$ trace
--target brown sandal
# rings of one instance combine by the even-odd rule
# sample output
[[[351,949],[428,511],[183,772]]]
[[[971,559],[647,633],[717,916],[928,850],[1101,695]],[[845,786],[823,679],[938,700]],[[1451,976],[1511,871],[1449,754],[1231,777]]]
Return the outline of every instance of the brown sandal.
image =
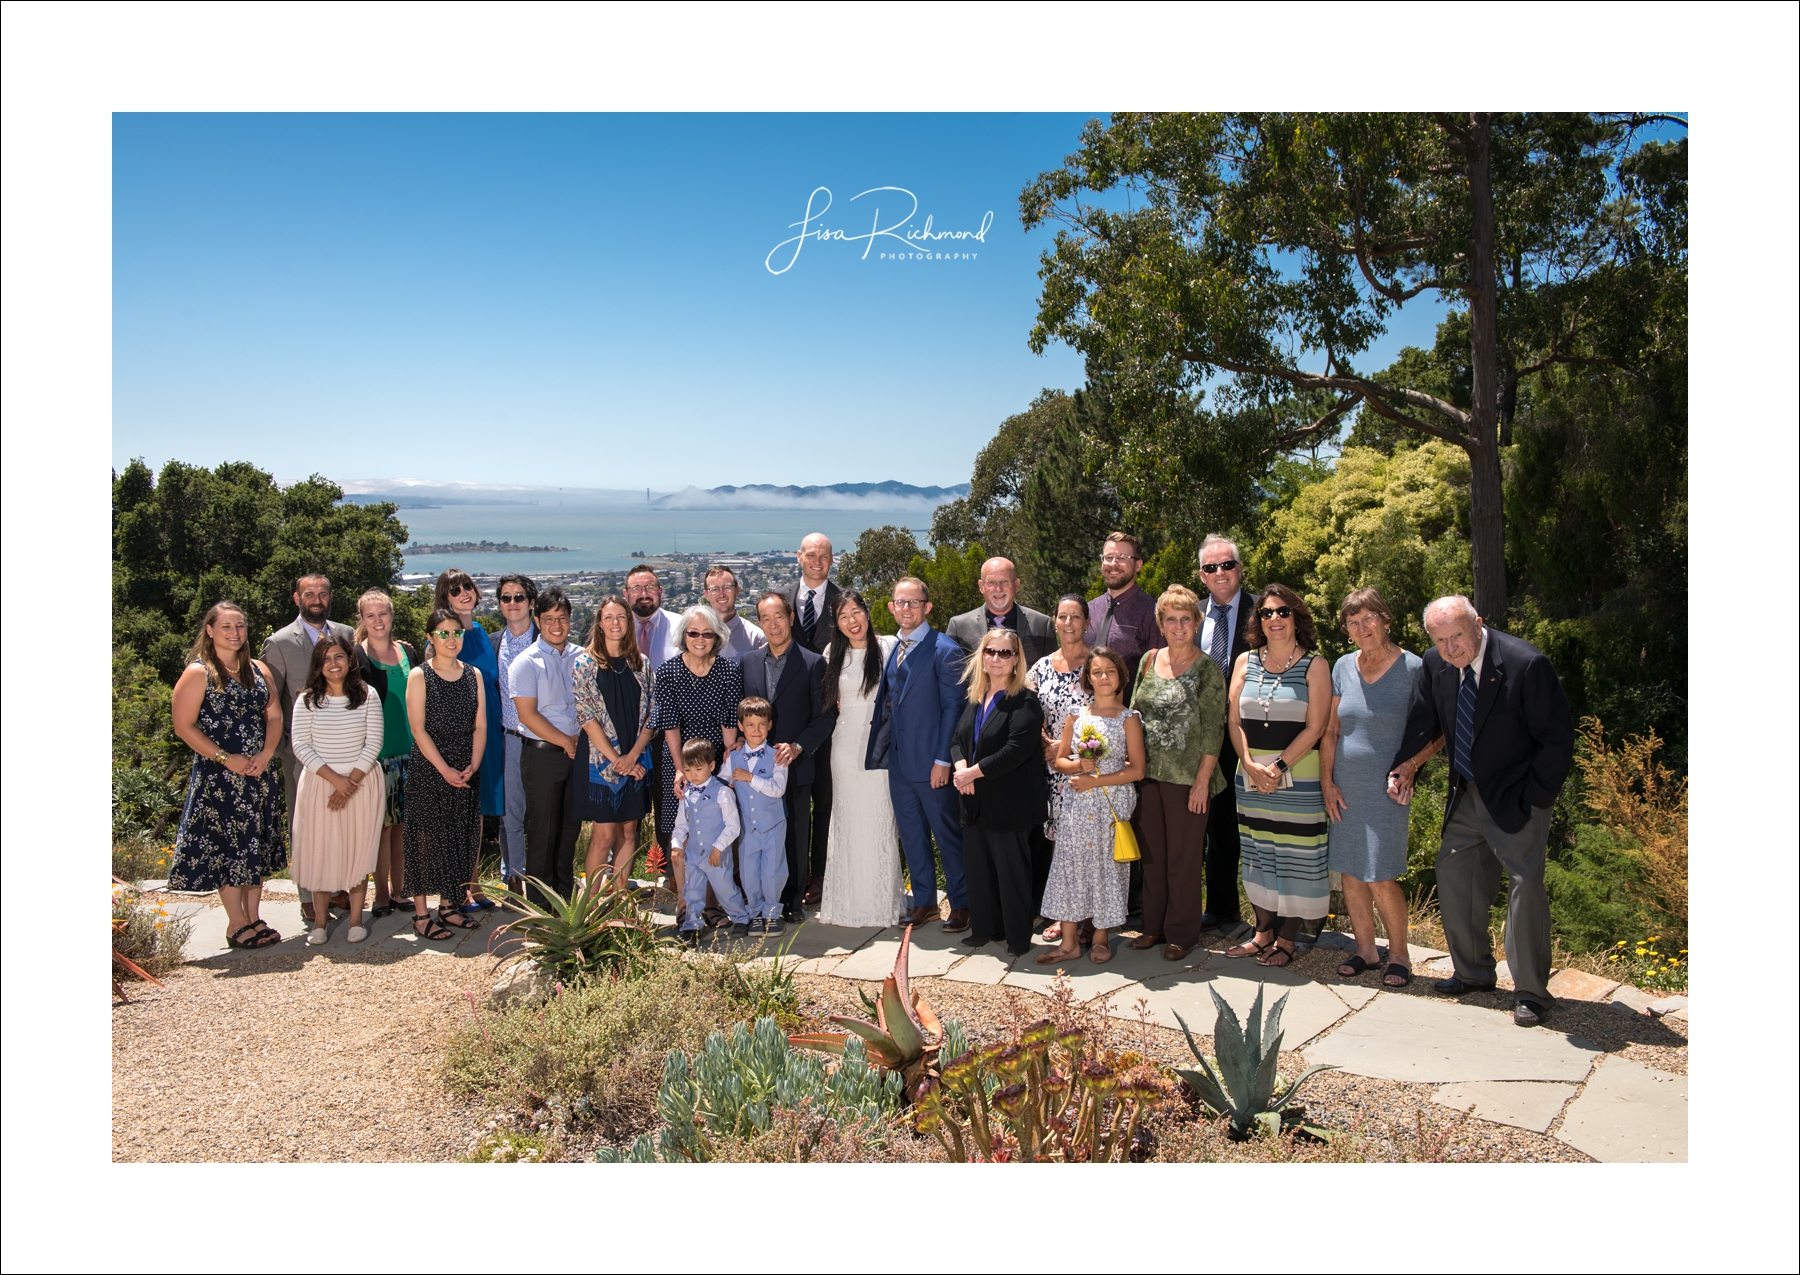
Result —
[[[1236,959],[1255,956],[1260,960],[1262,956],[1275,946],[1275,940],[1272,935],[1269,942],[1260,944],[1253,941],[1241,944],[1228,949],[1222,954],[1228,958]]]
[[[1040,965],[1045,965],[1077,959],[1080,955],[1079,949],[1073,952],[1065,952],[1059,947],[1040,954],[1035,958],[1035,962]]]
[[[1089,956],[1090,960],[1096,964],[1104,964],[1111,960],[1113,955],[1109,942],[1096,940],[1093,944]]]

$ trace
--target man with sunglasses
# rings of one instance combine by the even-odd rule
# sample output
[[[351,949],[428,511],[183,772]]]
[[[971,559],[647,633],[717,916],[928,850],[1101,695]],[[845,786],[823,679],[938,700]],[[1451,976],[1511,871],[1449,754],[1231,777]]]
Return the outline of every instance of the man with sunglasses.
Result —
[[[1199,554],[1200,575],[1209,596],[1198,639],[1200,650],[1217,665],[1229,686],[1235,659],[1247,646],[1246,631],[1254,601],[1243,588],[1243,567],[1238,548],[1233,541],[1215,533],[1204,538]],[[1228,783],[1224,791],[1211,798],[1205,845],[1206,905],[1201,918],[1202,931],[1234,927],[1242,920],[1239,899],[1240,848],[1234,786]],[[1217,768],[1228,780],[1236,770],[1237,758],[1229,731],[1225,732]]]
[[[298,613],[293,622],[272,634],[265,643],[260,657],[273,676],[272,696],[278,696],[282,712],[282,737],[276,753],[280,760],[285,807],[292,819],[300,767],[290,741],[294,700],[307,685],[313,645],[329,632],[350,644],[355,639],[351,627],[327,618],[333,593],[329,579],[321,573],[308,573],[296,579],[293,597]],[[302,901],[302,911],[309,924],[314,920],[311,901]],[[349,907],[347,895],[340,906],[337,896],[333,896],[333,906]]]
[[[514,660],[536,641],[540,633],[530,613],[539,593],[534,580],[521,574],[503,575],[497,586],[497,601],[506,626],[499,634],[496,646],[498,667],[499,707],[504,735],[504,809],[500,834],[502,873],[507,888],[517,892],[522,886],[526,868],[526,844],[524,830],[526,800],[520,773],[523,736],[510,685],[509,669]]]
[[[1128,532],[1116,531],[1109,534],[1102,547],[1101,576],[1106,589],[1089,603],[1089,627],[1084,638],[1089,649],[1103,644],[1119,652],[1127,664],[1125,691],[1127,703],[1144,653],[1167,645],[1155,617],[1155,601],[1136,583],[1143,561],[1140,541]]]

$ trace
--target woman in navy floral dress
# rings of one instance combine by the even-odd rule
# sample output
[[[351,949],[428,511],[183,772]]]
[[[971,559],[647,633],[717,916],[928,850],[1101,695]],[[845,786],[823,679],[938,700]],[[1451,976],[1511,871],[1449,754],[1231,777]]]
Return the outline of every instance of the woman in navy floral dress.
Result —
[[[269,671],[248,654],[248,623],[240,607],[222,600],[209,610],[171,699],[175,733],[196,752],[170,869],[170,889],[193,892],[218,891],[228,919],[228,941],[232,947],[262,948],[280,941],[281,936],[258,917],[263,879],[287,866],[287,845],[281,818],[281,786],[267,769],[281,737],[282,715],[279,703],[271,696]]]

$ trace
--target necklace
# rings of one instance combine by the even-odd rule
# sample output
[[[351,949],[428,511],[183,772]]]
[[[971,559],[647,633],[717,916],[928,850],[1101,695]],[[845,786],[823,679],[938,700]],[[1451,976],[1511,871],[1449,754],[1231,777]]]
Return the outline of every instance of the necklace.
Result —
[[[1281,685],[1282,675],[1294,667],[1303,652],[1296,646],[1293,654],[1280,670],[1270,670],[1259,656],[1256,702],[1262,707],[1265,725],[1269,722],[1274,697]],[[1273,685],[1269,686],[1265,695],[1265,673],[1273,674],[1275,678]]]

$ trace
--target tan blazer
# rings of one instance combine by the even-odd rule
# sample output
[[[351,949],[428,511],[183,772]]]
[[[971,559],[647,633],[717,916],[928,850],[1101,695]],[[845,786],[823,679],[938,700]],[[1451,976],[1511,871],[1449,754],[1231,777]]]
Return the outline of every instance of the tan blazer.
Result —
[[[278,696],[283,715],[282,736],[279,752],[284,759],[292,758],[291,737],[292,710],[295,699],[304,690],[310,668],[312,642],[297,614],[290,624],[272,634],[263,647],[261,658],[273,677],[272,693]],[[328,630],[347,641],[353,641],[353,629],[341,623],[327,620]]]

